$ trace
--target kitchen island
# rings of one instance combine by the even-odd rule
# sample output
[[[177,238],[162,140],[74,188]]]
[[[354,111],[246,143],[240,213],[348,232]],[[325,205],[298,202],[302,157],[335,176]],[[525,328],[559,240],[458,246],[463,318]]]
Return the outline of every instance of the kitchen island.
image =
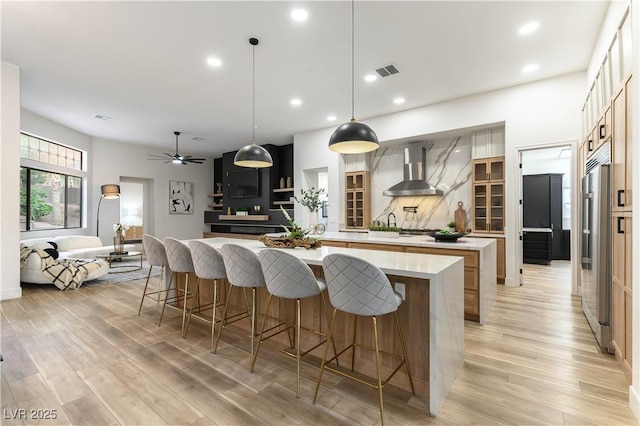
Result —
[[[462,363],[464,354],[463,285],[464,267],[462,257],[440,256],[399,252],[386,252],[351,248],[325,247],[317,249],[285,249],[312,267],[317,276],[323,273],[321,268],[323,256],[334,253],[342,253],[358,257],[376,265],[389,277],[393,285],[404,284],[405,299],[398,311],[399,319],[404,330],[412,376],[417,394],[428,399],[428,412],[433,415],[437,414]],[[326,331],[326,323],[318,297],[313,300],[303,300],[302,324]],[[393,315],[380,318],[379,327],[381,339],[381,350],[399,354],[399,343],[393,330]],[[198,240],[217,248],[226,243],[239,244],[257,252],[266,247],[258,241],[226,238],[206,238]],[[371,377],[375,377],[375,365],[371,355],[356,351],[356,370]],[[336,343],[340,349],[351,337],[352,324],[351,318],[342,316],[347,320],[335,332]],[[404,389],[410,389],[407,377],[402,368],[389,383]],[[391,372],[395,367],[391,360],[383,358],[382,368],[383,374]],[[266,298],[266,291],[261,291],[258,312],[263,312]],[[204,298],[211,289],[210,284],[205,282],[200,285]],[[279,306],[273,306],[268,316],[278,317]],[[316,344],[320,336],[311,336],[304,343]],[[368,334],[362,343],[370,345],[370,338]],[[316,349],[313,354],[321,354],[320,349]]]
[[[398,238],[372,237],[367,233],[343,232],[326,232],[321,237],[325,246],[379,250],[392,252],[420,253],[434,255],[459,256],[464,257],[465,319],[476,321],[484,324],[490,310],[495,302],[497,281],[496,268],[497,244],[493,239],[464,237],[459,239],[455,242],[436,242],[434,238],[426,235],[402,235]]]

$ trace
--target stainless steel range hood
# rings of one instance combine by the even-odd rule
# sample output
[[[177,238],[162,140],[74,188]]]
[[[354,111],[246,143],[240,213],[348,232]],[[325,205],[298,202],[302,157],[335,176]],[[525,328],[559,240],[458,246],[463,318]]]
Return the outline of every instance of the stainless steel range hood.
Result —
[[[443,195],[443,192],[426,181],[426,149],[418,143],[414,143],[404,148],[404,180],[397,184],[383,191],[383,195],[395,197],[400,196],[416,196]]]

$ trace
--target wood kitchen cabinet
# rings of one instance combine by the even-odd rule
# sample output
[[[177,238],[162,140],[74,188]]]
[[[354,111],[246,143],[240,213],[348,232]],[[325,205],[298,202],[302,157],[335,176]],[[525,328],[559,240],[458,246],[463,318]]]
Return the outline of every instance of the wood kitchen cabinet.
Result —
[[[632,359],[632,296],[633,292],[632,285],[632,223],[631,212],[622,212],[613,214],[612,229],[612,261],[611,265],[612,293],[611,334],[616,357],[629,381],[631,383]]]
[[[345,174],[345,228],[368,228],[370,223],[370,208],[369,189],[370,185],[369,180],[369,172],[365,171],[359,171],[355,172],[349,172]]]
[[[614,96],[613,103],[613,124],[611,149],[612,179],[611,191],[613,211],[632,211],[632,166],[631,162],[632,154],[632,121],[633,116],[632,101],[633,96],[632,87],[632,80],[630,76]]]
[[[611,335],[616,358],[630,383],[632,371],[632,297],[633,293],[632,282],[632,216],[633,212],[632,197],[632,119],[633,115],[632,100],[632,78],[628,77],[622,84],[619,90],[615,92],[612,105],[611,181],[612,227],[611,248],[611,281],[612,285],[611,306]]]
[[[472,167],[472,187],[473,193],[472,224],[476,232],[499,233],[503,233],[505,221],[504,190],[504,157],[495,157],[491,158],[473,160]]]

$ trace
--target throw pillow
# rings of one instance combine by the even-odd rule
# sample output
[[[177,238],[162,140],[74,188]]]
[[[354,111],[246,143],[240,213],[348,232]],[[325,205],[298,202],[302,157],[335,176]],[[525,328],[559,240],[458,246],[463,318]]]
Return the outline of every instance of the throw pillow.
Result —
[[[58,251],[54,248],[46,248],[42,250],[50,255],[54,260],[58,259],[59,255]]]

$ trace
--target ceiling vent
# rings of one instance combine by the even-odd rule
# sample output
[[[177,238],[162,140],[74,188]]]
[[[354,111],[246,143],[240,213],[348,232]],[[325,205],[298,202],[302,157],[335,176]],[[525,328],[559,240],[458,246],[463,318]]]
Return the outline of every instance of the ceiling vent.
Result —
[[[376,68],[376,72],[382,77],[387,77],[391,75],[399,73],[399,70],[395,64],[390,64],[377,69]]]

